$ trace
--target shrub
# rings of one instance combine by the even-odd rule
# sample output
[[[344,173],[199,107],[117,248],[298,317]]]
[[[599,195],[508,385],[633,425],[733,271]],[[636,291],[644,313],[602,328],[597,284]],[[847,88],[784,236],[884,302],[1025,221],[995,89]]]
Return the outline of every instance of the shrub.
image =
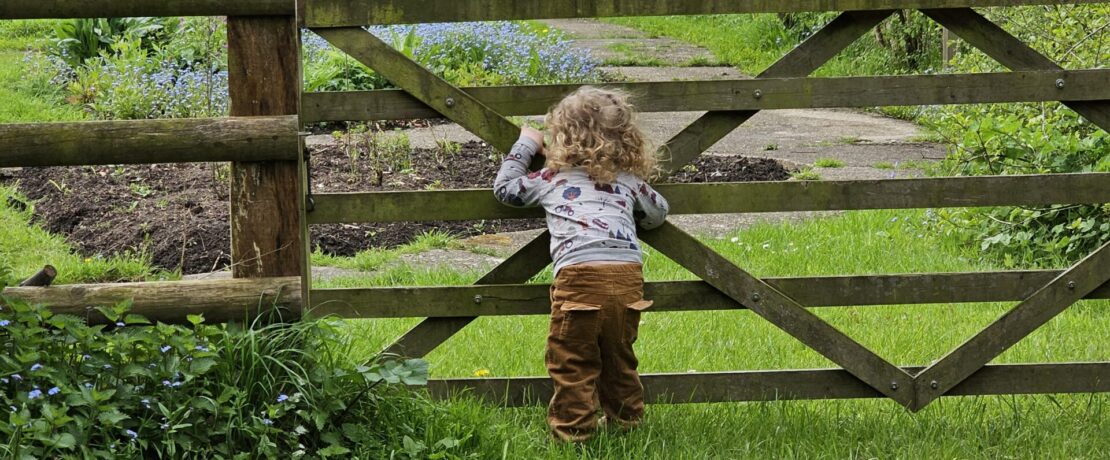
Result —
[[[409,394],[379,384],[422,385],[427,379],[427,365],[421,360],[382,360],[361,366],[349,363],[350,344],[343,338],[338,320],[318,319],[289,324],[255,325],[249,327],[205,325],[200,317],[190,316],[191,326],[151,325],[145,318],[129,313],[127,305],[101,309],[113,326],[89,326],[74,316],[52,314],[44,308],[9,301],[0,312],[0,344],[6,352],[0,356],[0,402],[8,413],[9,422],[0,426],[0,435],[9,440],[0,447],[0,458],[80,457],[85,458],[254,458],[343,456],[353,452],[370,457],[404,448],[397,432],[418,437],[419,423],[404,427],[380,427],[372,419],[386,409],[421,404]]]
[[[1027,103],[1021,104],[954,106],[930,110],[923,121],[949,142],[949,157],[940,165],[943,173],[962,175],[984,175],[1035,174],[1110,171],[1110,135],[1059,103]],[[985,256],[999,260],[1007,266],[1057,266],[1073,262],[1110,240],[1110,206],[1061,204],[1056,206],[945,210],[937,213],[936,223],[939,230],[957,236],[981,249]],[[1079,6],[1027,7],[989,10],[991,17],[1048,56],[1058,58],[1065,68],[1090,68],[1102,65],[1102,43],[1108,34],[1090,26],[1100,24],[1110,15],[1110,4]],[[1001,66],[981,53],[967,50],[966,45],[952,65],[959,72],[1001,71]]]
[[[112,46],[122,39],[141,40],[151,46],[171,35],[175,32],[172,21],[164,18],[138,17],[140,18],[109,18],[69,20],[61,23],[55,28],[56,46],[51,50],[72,68],[76,68],[87,61],[112,50]]]

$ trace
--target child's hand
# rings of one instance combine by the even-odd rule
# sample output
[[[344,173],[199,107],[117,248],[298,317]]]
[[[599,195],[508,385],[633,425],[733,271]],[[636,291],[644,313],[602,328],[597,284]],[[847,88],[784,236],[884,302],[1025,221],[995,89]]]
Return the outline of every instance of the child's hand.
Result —
[[[521,130],[521,136],[534,140],[540,147],[536,154],[542,155],[545,145],[544,136],[542,132],[533,128],[525,126]]]

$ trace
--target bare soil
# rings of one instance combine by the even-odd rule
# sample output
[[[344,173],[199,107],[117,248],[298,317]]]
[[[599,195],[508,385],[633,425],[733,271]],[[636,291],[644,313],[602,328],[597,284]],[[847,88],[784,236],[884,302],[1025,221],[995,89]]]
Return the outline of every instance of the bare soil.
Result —
[[[34,204],[34,219],[48,231],[65,236],[81,253],[107,255],[130,252],[146,254],[154,266],[168,270],[180,269],[185,274],[205,273],[222,269],[230,263],[229,194],[226,164],[183,164],[106,167],[32,168],[0,170],[0,182],[16,182],[21,192]],[[310,147],[313,193],[396,190],[484,188],[494,181],[500,157],[484,143],[472,142],[464,144],[458,152],[447,154],[435,149],[413,149],[410,168],[385,171],[379,184],[373,163],[364,156],[353,161],[343,149],[333,144]],[[542,220],[510,220],[313,226],[311,244],[325,253],[348,256],[372,247],[393,247],[410,242],[416,236],[435,229],[461,237],[542,228]],[[775,160],[729,156],[707,156],[667,181],[674,182],[724,182],[786,180],[790,174]]]

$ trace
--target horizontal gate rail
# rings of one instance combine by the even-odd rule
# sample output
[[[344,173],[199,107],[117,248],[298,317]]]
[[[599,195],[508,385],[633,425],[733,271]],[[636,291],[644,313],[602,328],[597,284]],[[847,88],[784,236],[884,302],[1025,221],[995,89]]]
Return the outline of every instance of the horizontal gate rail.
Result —
[[[132,303],[131,313],[142,315],[150,320],[168,323],[184,323],[189,314],[203,315],[208,323],[242,321],[279,307],[299,314],[302,306],[302,289],[300,277],[267,278],[99,284],[62,285],[46,287],[7,287],[0,294],[5,298],[48,307],[55,313],[86,317],[91,324],[101,324],[107,321],[93,306],[111,306],[128,300]]]
[[[672,204],[672,214],[703,214],[846,210],[1008,206],[1057,204],[1110,203],[1110,173],[1065,174],[842,181],[806,181],[694,184],[661,184],[656,187]],[[310,224],[414,221],[436,221],[528,218],[543,217],[543,210],[510,208],[498,203],[490,190],[382,192],[321,194],[314,196],[316,207],[308,216]]]
[[[1023,300],[1063,272],[1057,270],[961,273],[932,273],[885,275],[767,278],[762,280],[808,307],[825,307],[995,302]],[[335,315],[348,318],[462,317],[520,315],[546,315],[550,313],[549,284],[519,284],[515,285],[478,285],[435,287],[400,287],[311,290],[312,312],[317,315]],[[645,297],[655,302],[648,313],[742,309],[746,308],[702,281],[645,282]],[[1105,284],[1088,295],[1085,299],[1110,299],[1110,284]]]
[[[907,76],[790,78],[622,83],[605,85],[639,95],[637,109],[644,112],[758,110],[992,103],[1110,100],[1110,69],[1069,71],[1051,70],[996,73]],[[401,90],[379,90],[362,92],[308,93],[303,95],[304,122],[425,118],[442,117],[441,113]],[[580,85],[536,85],[460,89],[502,115],[540,115]]]
[[[131,164],[237,161],[251,162],[274,160],[297,160],[299,152],[299,124],[296,116],[275,116],[271,117],[241,117],[198,119],[169,119],[59,123],[0,124],[0,167],[76,166],[83,165]]]
[[[1006,6],[1049,4],[1074,4],[1099,3],[1098,0],[1053,1],[1049,0],[650,0],[632,1],[608,0],[542,1],[498,0],[465,1],[453,0],[309,0],[306,7],[306,24],[310,27],[332,27],[441,22],[514,20],[568,18],[753,13],[783,13],[813,11],[841,11]]]
[[[295,11],[295,0],[4,0],[0,5],[0,20],[15,19],[47,19],[125,17],[208,16],[256,16],[293,15]]]
[[[815,370],[790,370],[657,374],[641,374],[646,401],[660,403],[701,403],[749,401],[804,400],[879,398],[885,396],[842,369],[819,369]],[[1013,364],[987,365],[947,392],[943,396],[1085,393],[1110,391],[1110,363],[1054,363],[1050,364]],[[428,387],[434,398],[445,399],[461,394],[474,396],[491,403],[512,407],[546,404],[553,393],[549,377],[524,377],[520,378],[484,378],[442,379],[429,381]],[[911,375],[921,371],[922,367],[903,367]]]

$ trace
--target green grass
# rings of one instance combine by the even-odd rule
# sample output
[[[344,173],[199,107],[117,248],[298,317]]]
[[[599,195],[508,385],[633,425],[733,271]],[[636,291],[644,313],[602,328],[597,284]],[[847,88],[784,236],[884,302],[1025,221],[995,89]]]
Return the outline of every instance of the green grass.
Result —
[[[456,248],[461,246],[450,233],[433,230],[416,237],[411,243],[391,249],[385,249],[375,248],[360,252],[353,257],[343,257],[324,254],[318,250],[311,256],[312,266],[326,266],[365,271],[375,271],[397,260],[403,255],[420,253],[433,249]]]
[[[847,164],[843,161],[838,159],[832,158],[820,158],[815,161],[814,165],[817,167],[826,168],[842,168]]]
[[[0,22],[0,50],[6,49],[13,50],[22,50],[39,47],[48,42],[54,34],[55,26],[62,21],[50,20],[6,20]]]
[[[56,284],[149,280],[173,278],[173,273],[154,273],[145,257],[140,254],[121,255],[109,258],[99,257],[85,257],[75,253],[62,236],[51,234],[32,221],[32,208],[19,210],[7,204],[9,196],[24,201],[16,192],[14,186],[0,186],[0,264],[9,266],[12,270],[12,276],[20,280],[30,276],[47,264],[54,265],[58,272]]]
[[[891,170],[895,169],[895,165],[893,163],[884,161],[883,162],[879,162],[874,164],[873,167],[877,169]]]
[[[450,433],[466,432],[477,439],[467,444],[482,458],[554,458],[766,458],[965,458],[970,456],[1040,458],[1094,458],[1110,447],[1110,420],[1105,415],[1107,396],[1060,395],[953,398],[942,400],[918,414],[911,414],[890,401],[838,401],[650,406],[644,427],[628,435],[604,434],[580,451],[546,442],[543,408],[496,409],[464,398],[444,405],[428,439],[431,443]],[[996,270],[1000,267],[979,261],[977,255],[923,229],[921,212],[876,211],[848,213],[837,217],[794,224],[760,225],[706,243],[740,266],[760,276],[795,276]],[[645,315],[637,348],[644,373],[837,367],[749,311],[664,312]],[[1002,314],[1014,302],[816,309],[814,313],[899,365],[923,365],[935,360]],[[465,377],[485,368],[494,376],[545,375],[542,356],[548,319],[542,316],[480,318],[428,356],[435,377]],[[1104,361],[1110,358],[1110,341],[1098,339],[1110,335],[1110,300],[1080,302],[1001,356],[994,362]],[[335,279],[321,287],[470,284],[482,273],[416,269],[399,265],[371,279]],[[349,330],[367,357],[420,320],[349,320]],[[693,279],[690,273],[650,249],[646,252],[645,271],[648,280]],[[550,270],[537,276],[533,282],[550,282]]]
[[[721,15],[704,16],[612,18],[605,21],[640,29],[656,36],[666,36],[701,46],[711,51],[722,64],[736,67],[746,73],[754,75],[764,70],[795,46],[798,40],[785,31],[777,17],[771,14]],[[865,75],[889,72],[884,51],[871,46],[862,40],[850,47],[816,72],[817,76],[840,75]]]
[[[821,175],[816,171],[812,168],[804,168],[804,169],[791,173],[791,177],[796,180],[807,181],[817,181],[822,179]]]

